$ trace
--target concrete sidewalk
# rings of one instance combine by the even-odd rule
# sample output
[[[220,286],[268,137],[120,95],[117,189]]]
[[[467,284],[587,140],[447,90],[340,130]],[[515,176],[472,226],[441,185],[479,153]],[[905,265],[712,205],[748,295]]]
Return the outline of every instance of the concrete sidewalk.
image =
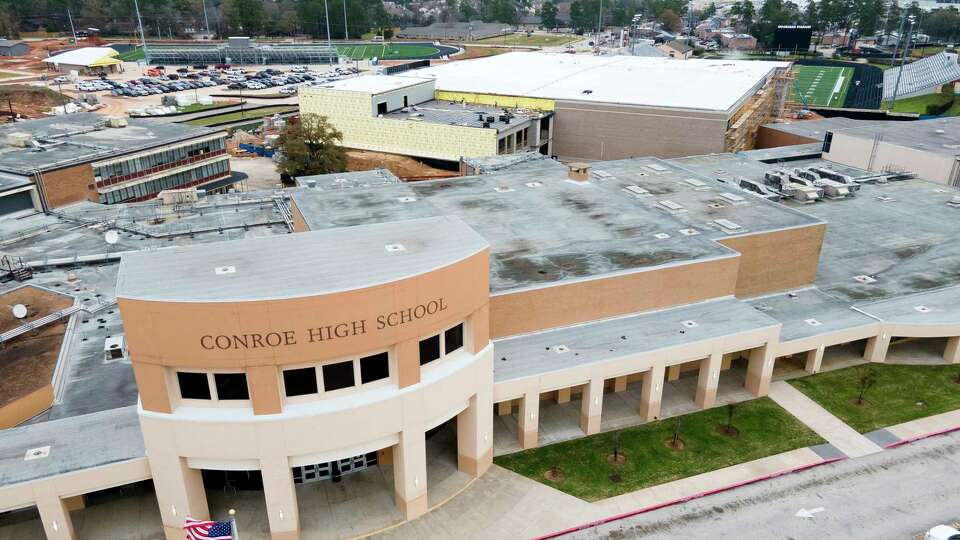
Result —
[[[955,410],[910,421],[885,428],[890,433],[897,437],[902,441],[908,441],[930,435],[953,430],[960,429],[960,410]]]
[[[879,452],[883,449],[872,441],[849,426],[785,381],[777,381],[770,386],[769,397],[843,453],[853,458]]]

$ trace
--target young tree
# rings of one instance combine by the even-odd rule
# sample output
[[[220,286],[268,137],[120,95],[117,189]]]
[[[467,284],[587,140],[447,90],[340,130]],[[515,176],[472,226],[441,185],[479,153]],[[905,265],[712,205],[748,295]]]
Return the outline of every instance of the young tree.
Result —
[[[812,1],[808,1],[803,15],[803,19],[805,24],[810,26],[813,31],[819,31],[821,28],[821,24],[819,19],[820,15],[817,3]]]
[[[287,124],[276,143],[281,152],[281,157],[278,163],[278,170],[291,176],[298,176],[342,172],[346,166],[346,153],[339,144],[342,140],[342,133],[331,126],[325,116],[310,114],[300,116],[299,122]]]
[[[658,20],[664,27],[670,31],[675,32],[682,28],[682,20],[672,9],[666,9],[658,16]]]
[[[858,370],[858,396],[856,402],[859,406],[864,404],[864,397],[866,393],[876,382],[876,371],[871,367],[860,367]]]
[[[544,28],[551,30],[557,28],[558,24],[557,17],[558,10],[555,4],[549,1],[542,3],[540,14],[542,24]]]
[[[583,6],[579,0],[575,0],[570,5],[570,10],[569,12],[572,26],[576,32],[582,34],[585,28],[584,21]]]
[[[701,12],[701,15],[704,19],[709,18],[716,14],[717,10],[716,3],[712,2],[704,7]]]
[[[751,0],[737,0],[728,12],[735,17],[737,22],[737,28],[741,30],[749,30],[753,25],[754,19],[756,14],[755,9]]]

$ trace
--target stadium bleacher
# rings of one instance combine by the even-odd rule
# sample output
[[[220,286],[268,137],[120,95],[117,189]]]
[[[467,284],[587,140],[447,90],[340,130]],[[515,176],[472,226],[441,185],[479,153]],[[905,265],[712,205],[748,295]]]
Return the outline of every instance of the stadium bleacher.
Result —
[[[942,52],[935,55],[899,67],[886,70],[883,77],[883,100],[892,100],[898,76],[902,69],[902,74],[897,92],[897,98],[903,98],[933,93],[938,88],[946,83],[960,80],[960,64],[958,64],[958,54]]]

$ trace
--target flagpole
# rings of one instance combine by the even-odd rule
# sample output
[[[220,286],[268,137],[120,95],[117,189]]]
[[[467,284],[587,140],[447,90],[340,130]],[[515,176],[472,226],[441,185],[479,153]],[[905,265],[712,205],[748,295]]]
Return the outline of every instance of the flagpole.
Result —
[[[237,528],[235,516],[236,514],[236,510],[231,508],[228,513],[230,517],[231,531],[232,540],[238,540],[240,539]]]

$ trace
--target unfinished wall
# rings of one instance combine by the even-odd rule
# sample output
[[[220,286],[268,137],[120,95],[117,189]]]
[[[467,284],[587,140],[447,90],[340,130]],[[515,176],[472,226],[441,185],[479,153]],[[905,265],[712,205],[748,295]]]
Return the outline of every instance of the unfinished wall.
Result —
[[[602,319],[632,313],[691,303],[734,294],[740,257],[734,256],[602,278],[559,284],[530,290],[493,295],[490,302],[490,335],[495,338]]]
[[[593,160],[611,160],[647,156],[665,158],[704,154],[724,151],[724,136],[727,124],[726,114],[691,111],[681,111],[656,108],[567,101],[557,101],[553,138],[553,154],[562,158]]]
[[[822,138],[818,139],[791,133],[778,129],[774,126],[760,126],[757,133],[756,148],[759,149],[772,148],[819,142],[822,142]]]
[[[42,173],[42,184],[48,205],[52,208],[56,208],[80,201],[87,200],[98,203],[99,199],[96,190],[92,166],[88,163]]]
[[[808,285],[814,282],[819,261],[823,238],[826,231],[826,223],[717,240],[722,244],[740,253],[740,268],[736,283],[736,297],[748,297]]]

